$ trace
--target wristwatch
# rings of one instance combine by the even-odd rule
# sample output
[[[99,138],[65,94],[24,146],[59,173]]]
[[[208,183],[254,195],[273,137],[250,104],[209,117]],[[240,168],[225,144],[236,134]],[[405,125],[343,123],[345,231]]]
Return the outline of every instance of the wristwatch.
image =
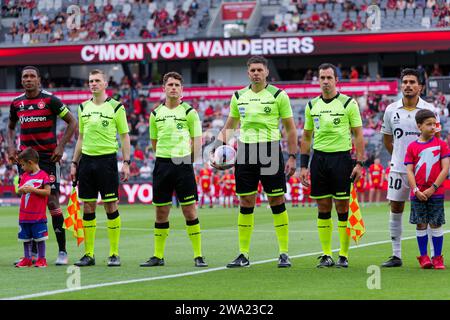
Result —
[[[413,190],[414,195],[417,191],[420,191],[420,189],[416,186]]]
[[[296,154],[289,154],[288,157],[294,157],[292,158],[296,159]]]
[[[130,165],[131,161],[129,160],[123,160],[123,163],[128,163],[126,164]]]

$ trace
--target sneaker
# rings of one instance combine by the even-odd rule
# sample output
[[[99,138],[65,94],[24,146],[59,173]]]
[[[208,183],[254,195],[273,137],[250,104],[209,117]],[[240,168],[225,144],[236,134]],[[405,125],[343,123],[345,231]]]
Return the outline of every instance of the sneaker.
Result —
[[[434,266],[433,265],[431,261],[429,256],[427,255],[423,255],[425,256],[418,256],[417,259],[419,263],[421,268],[424,269],[430,269]]]
[[[226,267],[229,268],[246,267],[250,265],[250,263],[248,259],[246,258],[244,254],[240,254],[235,260],[228,264],[227,265]]]
[[[320,259],[319,264],[318,263],[317,268],[331,267],[335,264],[331,256],[325,255],[323,255],[317,258]]]
[[[39,268],[43,268],[48,266],[47,263],[46,258],[39,258],[34,265],[34,266]]]
[[[147,267],[160,266],[164,266],[164,259],[153,256],[149,260],[145,262],[140,264],[141,267]]]
[[[395,256],[391,256],[387,261],[382,264],[382,267],[398,267],[402,266],[402,259],[398,257]]]
[[[23,258],[15,264],[15,267],[20,268],[27,267],[31,267],[33,264],[31,259],[27,258]]]
[[[432,258],[432,262],[434,269],[445,269],[445,267],[443,257],[441,254],[440,256],[436,256]]]
[[[204,257],[199,256],[194,259],[195,265],[195,267],[208,267],[208,264],[204,261]]]
[[[284,253],[281,253],[278,260],[278,268],[284,268],[291,267],[291,263],[288,255]]]
[[[116,255],[111,255],[113,256],[108,257],[107,262],[108,267],[114,267],[121,266],[120,257]]]
[[[55,265],[59,266],[62,265],[67,265],[68,263],[68,256],[66,252],[62,251],[60,251],[57,258],[55,262]]]
[[[87,256],[89,255],[84,255],[80,260],[73,264],[76,266],[83,267],[87,266],[91,266],[95,265],[95,258],[93,257]]]
[[[34,265],[38,258],[37,255],[39,254],[32,252],[32,255],[31,260],[33,265]],[[14,266],[18,264],[20,261],[24,259],[24,257],[22,257],[18,259],[13,263]]]
[[[339,256],[339,257],[336,263],[336,267],[339,268],[347,268],[348,266],[348,258],[344,256]]]

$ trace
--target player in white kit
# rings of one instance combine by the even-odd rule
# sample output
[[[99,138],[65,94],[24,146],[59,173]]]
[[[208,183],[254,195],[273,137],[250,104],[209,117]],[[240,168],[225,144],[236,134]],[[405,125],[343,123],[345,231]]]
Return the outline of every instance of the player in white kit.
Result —
[[[439,117],[435,111],[435,107],[419,97],[423,85],[419,81],[419,74],[417,70],[408,68],[402,71],[401,76],[401,89],[403,98],[389,105],[385,112],[381,131],[383,134],[383,142],[388,152],[392,155],[388,180],[388,186],[387,199],[390,200],[390,233],[392,241],[392,246],[393,254],[387,261],[382,264],[383,267],[398,267],[402,266],[401,251],[402,219],[405,203],[409,196],[410,190],[404,161],[407,148],[410,143],[418,139],[420,133],[415,120],[415,116],[418,111],[422,109],[429,109],[435,113],[438,125],[438,131],[440,131]]]

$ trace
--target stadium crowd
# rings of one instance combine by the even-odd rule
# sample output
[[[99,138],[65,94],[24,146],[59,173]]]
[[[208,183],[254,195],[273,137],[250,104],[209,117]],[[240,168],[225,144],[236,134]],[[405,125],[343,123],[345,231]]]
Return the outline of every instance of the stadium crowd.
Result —
[[[400,17],[408,19],[423,17],[429,18],[433,21],[430,26],[438,28],[450,26],[450,6],[448,1],[430,0],[321,0],[291,0],[290,4],[281,8],[280,13],[274,17],[267,26],[267,31],[272,32],[301,32],[328,31],[332,30],[341,32],[358,31],[367,30],[366,20],[367,16],[365,12],[369,5],[378,5],[381,10],[381,18],[391,18],[395,23],[395,19]],[[344,18],[336,21],[340,15],[344,15]],[[397,28],[401,28],[401,22],[398,22]]]
[[[92,1],[80,0],[76,1],[58,0],[3,0],[1,10],[1,18],[16,18],[5,33],[5,40],[10,43],[34,44],[47,43],[94,41],[110,41],[126,39],[151,39],[179,35],[181,28],[185,31],[194,27],[204,29],[209,18],[209,1],[195,0],[183,2],[177,1],[143,0],[100,0]],[[265,28],[271,32],[301,32],[334,31],[343,32],[367,30],[365,9],[373,4],[380,6],[383,16],[395,24],[383,24],[382,28],[401,28],[399,17],[404,17],[404,21],[408,20],[417,27],[416,20],[411,19],[424,17],[430,20],[430,27],[444,28],[450,26],[450,6],[448,1],[436,0],[293,0],[280,2],[280,14],[276,15]],[[67,7],[72,4],[79,5],[81,12],[80,26],[76,28],[69,27],[67,21],[74,18],[67,14]]]
[[[59,0],[47,0],[43,1],[29,0],[4,0],[1,10],[2,17],[18,18],[12,24],[6,36],[11,42],[26,44],[69,42],[96,41],[110,41],[134,38],[151,39],[178,34],[179,27],[187,28],[191,27],[192,19],[198,14],[199,4],[196,0],[189,1],[175,6],[174,2],[168,2],[149,0],[142,1],[126,0],[116,0],[78,1],[70,2]],[[73,4],[80,6],[80,26],[76,28],[69,27],[72,17],[67,12],[67,7]]]

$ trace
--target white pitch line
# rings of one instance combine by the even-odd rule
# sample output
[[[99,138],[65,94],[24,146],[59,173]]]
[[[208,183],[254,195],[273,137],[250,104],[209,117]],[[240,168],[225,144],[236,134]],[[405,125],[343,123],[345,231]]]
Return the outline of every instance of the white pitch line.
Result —
[[[214,232],[214,233],[218,232],[229,233],[236,233],[239,231],[236,229],[202,229],[201,232],[204,233]],[[153,228],[133,228],[121,227],[121,230],[126,231],[144,231],[153,232]],[[289,233],[317,233],[317,230],[290,230]],[[275,232],[274,228],[269,230],[253,230],[253,233],[273,233]],[[367,230],[366,228],[366,232],[375,233],[389,233],[389,230]],[[185,233],[185,230],[177,229],[171,229],[170,232],[180,232]],[[404,232],[409,233],[415,232],[415,230],[404,230]],[[101,226],[97,226],[97,228],[102,229],[107,229],[107,227]]]
[[[0,299],[1,300],[20,300],[36,298],[52,295],[71,292],[85,290],[118,285],[159,280],[176,278],[212,272],[217,271],[226,270],[226,267],[217,267],[215,268],[209,268],[204,270],[188,272],[176,274],[162,276],[143,278],[96,284],[89,285],[78,288],[68,289],[70,288],[42,292],[38,293],[5,298]],[[350,249],[355,249],[377,245],[382,244],[391,243],[391,240],[385,240],[365,244],[361,244],[357,246],[351,246]],[[291,256],[291,258],[298,258],[322,254],[322,251]],[[270,259],[251,262],[254,265],[277,261],[279,259]],[[402,241],[405,240],[415,239],[415,236],[402,238]],[[338,249],[333,250],[334,253],[340,250]],[[444,231],[444,233],[450,232],[450,230]]]

